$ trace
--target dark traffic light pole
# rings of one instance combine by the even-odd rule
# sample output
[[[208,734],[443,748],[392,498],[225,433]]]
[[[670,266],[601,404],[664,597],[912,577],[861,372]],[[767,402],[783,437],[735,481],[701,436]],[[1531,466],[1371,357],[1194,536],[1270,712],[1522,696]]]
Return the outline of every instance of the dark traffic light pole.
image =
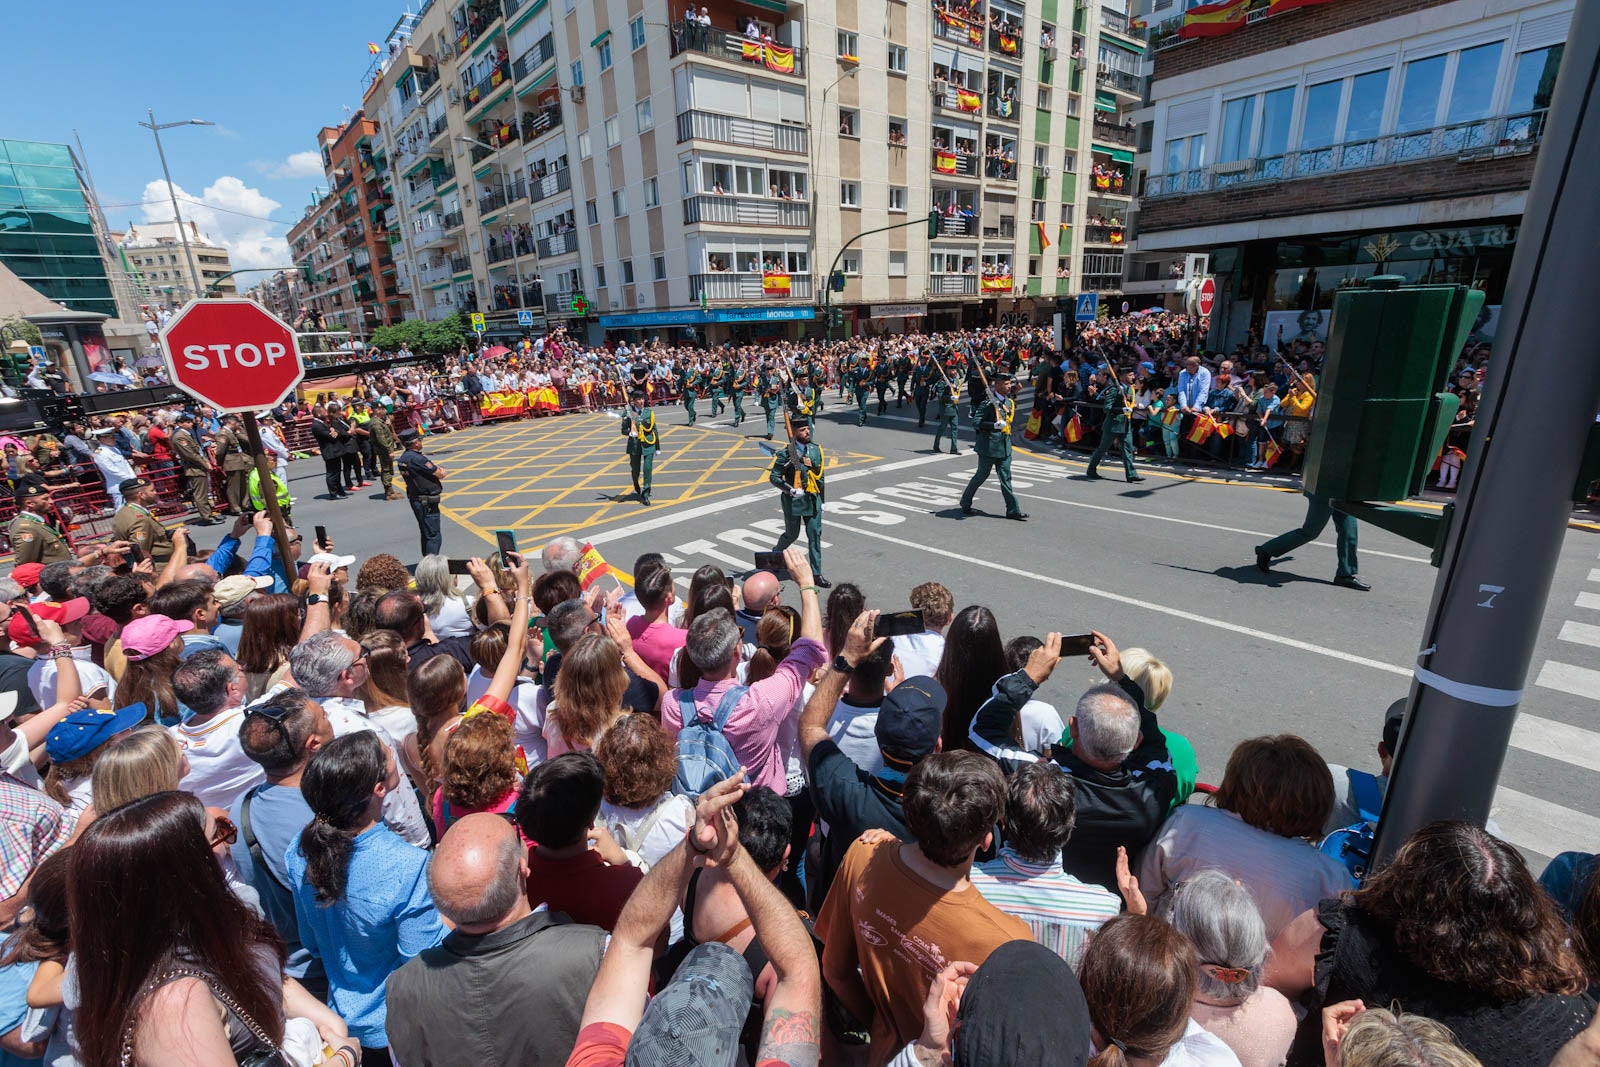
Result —
[[[833,339],[833,323],[831,315],[831,295],[833,291],[833,278],[844,252],[863,237],[892,230],[927,224],[930,239],[937,237],[941,218],[937,211],[931,209],[927,216],[905,222],[863,231],[843,243],[824,279],[824,311],[827,324],[827,339],[830,343]]]
[[[1595,197],[1589,179],[1600,167],[1600,124],[1591,108],[1600,108],[1600,4],[1583,3],[1575,11],[1541,141],[1500,316],[1484,397],[1476,419],[1410,694],[1407,719],[1375,844],[1375,866],[1386,862],[1413,831],[1439,819],[1464,819],[1482,826],[1489,814],[1571,512],[1572,491],[1600,399],[1600,360],[1595,360],[1592,325],[1583,313],[1600,287],[1600,197]]]

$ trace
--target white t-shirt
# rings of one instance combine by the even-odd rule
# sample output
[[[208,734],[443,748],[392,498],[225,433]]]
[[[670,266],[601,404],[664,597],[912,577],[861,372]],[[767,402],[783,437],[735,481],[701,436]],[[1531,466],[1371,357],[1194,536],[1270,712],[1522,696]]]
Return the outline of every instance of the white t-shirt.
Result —
[[[1184,1036],[1169,1050],[1160,1067],[1242,1067],[1235,1053],[1218,1038],[1206,1031],[1191,1018],[1187,1022]]]
[[[183,749],[190,768],[180,782],[180,788],[194,794],[207,806],[229,809],[237,798],[253,786],[265,781],[263,769],[243,752],[238,736],[244,717],[243,708],[221,710],[203,724],[181,723],[167,728]]]
[[[542,694],[541,687],[531,681],[521,681],[513,688],[508,701],[515,713],[512,722],[515,742],[522,748],[530,769],[548,759],[548,742],[545,734],[546,710],[550,699],[548,694]],[[470,706],[486,692],[493,679],[475,666],[468,678],[466,706]]]
[[[928,630],[920,634],[896,636],[892,638],[896,655],[899,659],[905,677],[927,676],[931,677],[935,675],[943,653],[945,637],[936,631]]]
[[[454,636],[470,636],[476,631],[463,600],[456,597],[446,597],[437,613],[429,616],[429,622],[436,637],[443,638]]]
[[[1036,699],[1029,699],[1020,710],[1021,730],[1024,747],[1031,752],[1040,752],[1045,745],[1059,745],[1065,729],[1063,720],[1053,705]]]
[[[599,819],[610,831],[622,847],[637,853],[647,866],[655,865],[684,839],[694,818],[694,804],[686,797],[668,792],[654,803],[635,808],[621,807],[603,799]],[[659,808],[660,813],[641,840],[634,839]]]
[[[384,825],[408,842],[423,848],[431,847],[431,839],[415,792],[403,772],[400,788],[389,791],[384,798],[382,813]],[[322,707],[337,738],[365,730],[374,732],[394,754],[397,767],[402,767],[397,744],[380,722],[366,715],[363,701],[349,697],[315,698]]]
[[[836,706],[827,726],[828,735],[857,766],[871,774],[875,774],[883,768],[882,752],[876,739],[875,728],[879,712],[879,704],[863,707],[851,703],[846,695]]]
[[[99,689],[114,704],[116,682],[107,671],[92,662],[90,649],[86,646],[73,648],[73,656],[81,685],[81,692],[86,696],[94,696]],[[53,657],[46,655],[35,660],[28,670],[28,684],[40,708],[47,709],[58,702],[57,667]]]
[[[369,722],[376,723],[382,730],[397,746],[402,745],[405,739],[415,734],[417,729],[416,720],[409,706],[403,705],[390,705],[367,713],[366,717]]]

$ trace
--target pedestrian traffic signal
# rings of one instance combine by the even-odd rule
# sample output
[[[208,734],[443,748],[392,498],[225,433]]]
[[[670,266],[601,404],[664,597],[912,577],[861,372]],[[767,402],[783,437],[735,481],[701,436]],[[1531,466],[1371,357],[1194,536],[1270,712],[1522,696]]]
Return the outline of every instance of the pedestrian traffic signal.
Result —
[[[830,286],[833,292],[844,292],[846,279],[844,272],[835,270],[830,277]]]
[[[933,239],[939,237],[941,230],[941,216],[937,209],[933,209],[929,211],[927,218],[928,230],[928,238]]]
[[[1458,408],[1459,397],[1444,391],[1451,363],[1462,348],[1485,299],[1484,292],[1459,285],[1405,286],[1401,276],[1370,277],[1365,288],[1340,290],[1335,295],[1322,379],[1318,384],[1314,421],[1305,462],[1306,491],[1338,501],[1399,501],[1419,493]]]
[[[828,308],[828,324],[830,328],[841,327],[844,325],[844,311],[840,308]]]

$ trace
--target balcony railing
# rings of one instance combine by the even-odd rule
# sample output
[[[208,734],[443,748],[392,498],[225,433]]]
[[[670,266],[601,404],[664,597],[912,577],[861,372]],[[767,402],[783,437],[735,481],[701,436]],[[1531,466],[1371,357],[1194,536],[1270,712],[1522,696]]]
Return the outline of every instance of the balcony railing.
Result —
[[[524,143],[529,142],[560,127],[563,122],[560,105],[550,105],[531,112],[524,112],[521,124],[521,138]]]
[[[803,202],[763,198],[702,194],[686,198],[684,202],[684,224],[713,223],[777,226],[795,228],[808,227],[810,218],[809,206]]]
[[[934,12],[933,32],[935,37],[955,41],[964,46],[979,48],[983,46],[987,27],[982,24],[968,21],[955,12],[946,12],[936,8]]]
[[[458,209],[447,213],[443,216],[442,223],[442,228],[446,231],[452,230],[461,227],[464,222],[463,213]]]
[[[571,186],[570,168],[563,167],[547,173],[544,177],[530,180],[529,187],[530,198],[535,203],[569,190]]]
[[[528,77],[555,57],[553,34],[548,34],[516,59],[512,66],[513,76],[519,82]]]
[[[716,272],[689,276],[691,299],[700,300],[703,296],[707,301],[760,300],[811,300],[813,296],[813,280],[809,275],[784,273],[782,277],[787,280],[787,288],[761,272],[745,273]]]
[[[1012,123],[1019,123],[1020,106],[1016,100],[1000,94],[991,93],[988,97],[987,110],[989,115]]]
[[[537,243],[538,255],[542,258],[549,258],[576,252],[578,247],[576,231],[566,231],[539,239]]]
[[[434,140],[448,129],[448,120],[446,115],[441,114],[429,124],[428,131],[428,137],[430,141]]]
[[[990,30],[988,34],[990,50],[1003,57],[1020,60],[1023,49],[1023,44],[1020,32],[1016,34],[1003,33],[996,30]]]
[[[1131,147],[1136,143],[1136,130],[1119,124],[1104,122],[1097,119],[1093,122],[1092,134],[1094,139],[1102,142],[1118,144]]]
[[[687,52],[695,52],[735,62],[742,62],[777,74],[804,77],[804,49],[763,42],[716,28],[675,21],[672,28],[672,53],[674,57]]]
[[[430,90],[439,80],[439,72],[436,64],[429,67],[417,68],[414,76],[415,86],[415,97],[419,98]]]
[[[489,264],[493,264],[510,260],[516,257],[514,248],[511,242],[497,243],[487,247],[486,259]]]
[[[546,313],[551,316],[567,316],[572,314],[571,305],[574,298],[580,294],[575,291],[559,291],[543,293],[543,301]]]
[[[1096,73],[1096,83],[1116,91],[1136,96],[1142,95],[1142,79],[1137,75],[1128,72],[1107,67],[1099,67]]]
[[[764,149],[770,151],[804,155],[808,150],[808,137],[806,127],[777,124],[764,121],[693,110],[677,115],[678,142],[696,139]]]
[[[1454,156],[1466,160],[1532,153],[1542,137],[1547,112],[1542,110],[1349,142],[1321,148],[1304,149],[1275,156],[1217,164],[1210,168],[1148,176],[1144,196],[1148,199],[1187,195],[1219,189],[1325,176],[1336,173],[1398,165]]]
[[[452,274],[460,274],[470,270],[471,264],[470,257],[466,255],[455,255],[450,257],[449,263]]]
[[[504,5],[504,12],[507,19],[512,19],[525,3],[530,2],[530,0],[505,0]]]
[[[978,291],[978,278],[976,274],[936,273],[929,275],[929,294],[956,295],[976,295]]]
[[[999,155],[984,155],[984,174],[987,178],[1014,182],[1018,180],[1018,169],[1014,157],[1014,145],[1011,150],[1013,158],[1009,158]]]
[[[430,182],[426,184],[419,185],[409,192],[407,196],[408,206],[415,208],[429,200],[435,198],[437,194],[435,186]]]
[[[958,213],[952,214],[941,211],[940,237],[976,237],[978,232],[978,220],[970,208],[958,208]]]
[[[500,62],[489,73],[466,92],[463,101],[463,105],[469,113],[484,102],[497,89],[510,78],[510,65],[506,62]]]
[[[1121,35],[1129,37],[1136,37],[1140,36],[1132,29],[1129,18],[1125,14],[1102,7],[1100,13],[1100,20],[1103,27]]]
[[[470,162],[475,165],[494,153],[495,149],[482,144],[473,144],[470,150]]]
[[[977,154],[934,148],[931,155],[931,168],[934,173],[947,176],[956,176],[974,178],[978,177],[980,168],[980,158]]]
[[[1081,277],[1081,291],[1088,292],[1113,292],[1121,290],[1122,278],[1121,274],[1086,274]]]
[[[1094,244],[1120,246],[1125,243],[1126,231],[1125,226],[1100,225],[1090,224],[1083,227],[1086,242]]]
[[[486,216],[504,207],[507,202],[506,198],[499,189],[479,197],[478,202],[478,209],[480,216]]]

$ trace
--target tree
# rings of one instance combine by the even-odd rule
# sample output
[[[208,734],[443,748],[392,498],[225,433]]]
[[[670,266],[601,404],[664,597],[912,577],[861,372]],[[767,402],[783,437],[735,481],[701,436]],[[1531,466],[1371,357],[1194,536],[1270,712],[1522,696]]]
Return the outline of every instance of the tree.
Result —
[[[408,320],[395,324],[378,327],[371,335],[369,344],[385,352],[396,352],[402,344],[407,344],[413,353],[434,355],[453,354],[465,340],[467,332],[465,319],[459,312],[439,321]]]
[[[19,316],[13,315],[0,320],[0,350],[7,350],[12,342],[20,340],[31,346],[43,345],[42,336],[37,326]]]

